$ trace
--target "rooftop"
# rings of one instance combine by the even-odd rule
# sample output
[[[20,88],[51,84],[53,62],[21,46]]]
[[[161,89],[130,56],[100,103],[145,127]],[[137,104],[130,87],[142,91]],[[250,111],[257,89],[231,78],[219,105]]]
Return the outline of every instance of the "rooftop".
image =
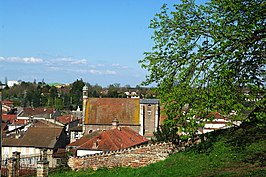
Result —
[[[119,127],[117,128],[102,132],[98,135],[82,144],[78,149],[95,150],[111,151],[116,150],[127,148],[143,144],[148,143],[148,139],[140,135],[136,132],[130,128],[126,127]]]
[[[87,103],[86,110],[85,124],[110,124],[114,118],[118,119],[120,122],[120,124],[129,124],[138,125],[139,123],[139,107],[140,100],[138,99],[122,98],[89,98]]]
[[[28,147],[47,148],[55,148],[56,143],[61,134],[63,130],[63,128],[41,127],[30,127],[26,132],[22,138],[3,138],[3,146],[20,147]]]

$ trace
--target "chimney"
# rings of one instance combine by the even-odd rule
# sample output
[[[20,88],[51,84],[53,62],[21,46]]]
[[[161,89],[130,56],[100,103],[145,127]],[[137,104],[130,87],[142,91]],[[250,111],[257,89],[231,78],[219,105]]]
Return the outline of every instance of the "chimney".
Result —
[[[98,149],[99,143],[101,140],[100,136],[99,138],[98,136],[95,142],[93,142],[92,149]]]
[[[110,129],[117,129],[119,125],[119,121],[115,118],[112,122],[112,128]]]

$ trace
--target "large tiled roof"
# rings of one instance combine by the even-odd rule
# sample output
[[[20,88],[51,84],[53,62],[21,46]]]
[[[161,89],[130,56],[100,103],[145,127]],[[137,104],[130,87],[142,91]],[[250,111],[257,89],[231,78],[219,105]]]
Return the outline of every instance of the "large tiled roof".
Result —
[[[138,99],[115,98],[89,98],[87,102],[86,111],[85,124],[110,124],[111,121],[115,118],[119,120],[120,124],[129,124],[138,125],[139,123],[139,109],[140,100]]]
[[[148,140],[144,137],[140,135],[136,132],[130,128],[126,127],[121,127],[113,129],[103,132],[97,136],[91,139],[79,147],[78,149],[94,150],[98,150],[109,151],[122,149],[131,147],[143,144],[148,142]],[[95,143],[97,143],[97,146],[95,146]]]
[[[25,108],[24,107],[22,116],[31,116],[46,115],[50,115],[54,113],[55,111],[55,109],[53,108]]]
[[[3,146],[20,147],[29,147],[46,148],[50,148],[50,149],[55,147],[57,141],[61,134],[64,128],[41,127],[30,127],[26,132],[24,136],[21,138],[15,139],[17,138],[3,138]]]

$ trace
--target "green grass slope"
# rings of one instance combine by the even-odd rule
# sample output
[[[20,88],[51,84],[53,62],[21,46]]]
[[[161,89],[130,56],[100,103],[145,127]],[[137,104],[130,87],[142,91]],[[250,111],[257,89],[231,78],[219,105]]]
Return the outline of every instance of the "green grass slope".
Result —
[[[207,140],[193,147],[188,148],[184,151],[174,154],[165,160],[145,167],[136,169],[127,168],[101,169],[96,171],[90,170],[74,172],[76,171],[62,171],[50,174],[48,176],[57,177],[71,177],[75,176],[80,177],[138,177],[173,177],[202,176],[206,177],[211,176],[266,176],[266,127],[258,127],[253,123],[244,123],[239,127],[237,127],[213,132],[207,135]]]

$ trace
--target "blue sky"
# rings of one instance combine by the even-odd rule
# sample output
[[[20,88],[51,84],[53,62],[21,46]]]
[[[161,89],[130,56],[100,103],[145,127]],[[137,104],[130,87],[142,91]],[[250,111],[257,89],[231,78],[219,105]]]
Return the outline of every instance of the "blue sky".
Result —
[[[171,6],[175,3],[179,3],[181,1],[167,0],[99,0],[95,1],[89,0],[0,0],[0,81],[4,82],[6,76],[8,80],[39,81],[43,79],[47,83],[57,82],[62,83],[71,83],[80,78],[91,84],[98,84],[102,86],[107,86],[113,83],[120,83],[122,86],[128,84],[134,87],[142,82],[148,72],[141,68],[138,61],[144,57],[143,52],[152,50],[153,42],[151,38],[153,31],[148,28],[150,21],[156,13],[160,13],[160,7],[165,3]]]

